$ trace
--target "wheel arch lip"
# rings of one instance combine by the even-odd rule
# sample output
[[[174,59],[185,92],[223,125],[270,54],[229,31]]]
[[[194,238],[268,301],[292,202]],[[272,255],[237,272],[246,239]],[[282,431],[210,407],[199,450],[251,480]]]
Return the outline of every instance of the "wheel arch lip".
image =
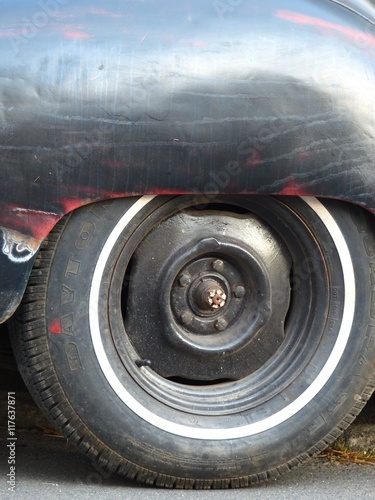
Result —
[[[20,279],[10,278],[16,299],[4,298],[2,321],[13,312],[23,292],[35,253],[41,241],[63,215],[87,203],[130,195],[226,193],[331,197],[356,203],[375,213],[374,139],[375,135],[375,71],[373,61],[375,53],[375,8],[365,0],[284,2],[282,9],[276,0],[251,2],[251,17],[245,1],[221,14],[213,7],[203,13],[197,1],[192,1],[191,22],[174,10],[171,17],[180,33],[173,40],[160,42],[158,29],[151,14],[147,25],[137,19],[135,11],[134,36],[129,38],[129,46],[114,43],[116,17],[95,18],[89,38],[72,39],[64,36],[62,19],[49,16],[47,25],[28,38],[22,38],[15,54],[11,44],[18,32],[8,29],[21,23],[16,5],[10,4],[0,21],[0,178],[4,189],[0,212],[3,245],[7,244],[4,232],[19,232],[32,250],[29,262],[12,262],[2,253],[4,276],[11,276],[16,266]],[[113,0],[111,4],[120,14],[130,3]],[[161,15],[157,1],[150,1],[150,13]],[[69,3],[56,0],[62,13],[69,14]],[[120,70],[132,61],[132,79]],[[92,15],[87,13],[81,18],[87,28]],[[147,93],[147,99],[130,98],[139,92]],[[83,75],[83,60],[92,73]],[[135,57],[128,59],[129,47]],[[50,43],[43,44],[48,34]]]

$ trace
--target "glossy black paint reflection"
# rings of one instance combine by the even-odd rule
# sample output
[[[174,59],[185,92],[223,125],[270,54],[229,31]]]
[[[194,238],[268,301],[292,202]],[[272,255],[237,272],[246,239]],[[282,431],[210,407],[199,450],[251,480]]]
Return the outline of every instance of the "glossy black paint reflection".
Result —
[[[375,129],[375,35],[373,3],[368,1],[287,0],[189,2],[110,0],[105,3],[92,1],[47,0],[38,2],[1,0],[0,28],[0,179],[3,189],[0,204],[0,227],[18,231],[15,248],[23,234],[27,237],[31,260],[39,244],[62,215],[75,208],[95,200],[145,193],[250,193],[327,196],[349,200],[375,211],[374,141]]]

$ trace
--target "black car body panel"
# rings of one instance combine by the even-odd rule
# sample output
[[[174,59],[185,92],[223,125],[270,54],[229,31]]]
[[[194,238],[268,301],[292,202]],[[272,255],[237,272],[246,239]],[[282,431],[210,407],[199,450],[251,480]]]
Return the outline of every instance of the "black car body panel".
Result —
[[[156,0],[108,1],[104,5],[86,1],[49,0],[34,2],[0,0],[0,151],[2,195],[0,203],[0,223],[2,235],[0,317],[3,322],[13,313],[22,296],[38,245],[64,213],[94,201],[141,194],[199,194],[232,193],[331,197],[354,202],[375,213],[375,9],[371,1],[289,0],[243,1],[239,0],[174,2]],[[369,241],[369,251],[375,253],[375,244]]]

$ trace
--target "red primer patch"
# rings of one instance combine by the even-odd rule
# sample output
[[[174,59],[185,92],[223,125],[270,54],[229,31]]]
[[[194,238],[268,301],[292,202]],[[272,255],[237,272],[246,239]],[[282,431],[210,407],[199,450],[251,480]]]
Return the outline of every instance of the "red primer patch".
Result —
[[[251,155],[251,156],[248,157],[245,162],[245,167],[254,167],[258,165],[262,162],[262,157],[259,151],[254,150]]]
[[[88,33],[75,31],[64,32],[64,37],[65,39],[76,40],[81,40],[90,38],[90,36]]]
[[[339,33],[343,37],[352,42],[361,42],[361,44],[366,44],[373,47],[375,46],[375,38],[373,35],[348,27],[326,21],[325,20],[302,14],[295,12],[280,10],[276,12],[276,16],[282,19],[292,22],[304,25],[309,25],[321,30],[326,30],[326,31]]]
[[[280,193],[280,194],[284,195],[295,196],[309,196],[309,192],[308,194],[305,189],[297,182],[293,180],[287,183]]]
[[[61,323],[59,319],[54,319],[51,323],[49,329],[50,332],[54,334],[61,334],[62,332]]]

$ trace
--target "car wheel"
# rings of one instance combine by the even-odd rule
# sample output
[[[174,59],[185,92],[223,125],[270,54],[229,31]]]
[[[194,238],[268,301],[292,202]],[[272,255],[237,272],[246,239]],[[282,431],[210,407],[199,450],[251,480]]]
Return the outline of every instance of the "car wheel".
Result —
[[[41,247],[20,312],[14,321],[13,341],[21,372],[36,401],[67,438],[99,466],[152,485],[182,488],[219,488],[245,486],[279,476],[325,448],[352,422],[372,393],[375,355],[375,307],[373,299],[375,278],[374,234],[371,216],[359,208],[339,202],[309,198],[282,198],[249,196],[187,197],[158,197],[146,196],[89,205],[62,219]]]

